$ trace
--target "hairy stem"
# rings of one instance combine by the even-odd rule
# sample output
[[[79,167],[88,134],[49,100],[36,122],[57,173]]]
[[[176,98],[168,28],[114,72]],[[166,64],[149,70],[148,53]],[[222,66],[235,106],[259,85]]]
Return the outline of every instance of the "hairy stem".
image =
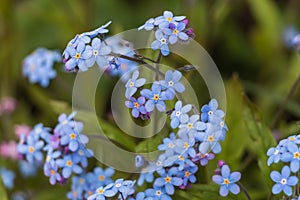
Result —
[[[251,200],[251,197],[248,192],[246,188],[245,188],[241,182],[236,183],[239,185],[243,193],[244,193],[248,200]]]
[[[275,128],[275,127],[277,123],[284,111],[286,106],[287,106],[288,101],[291,97],[295,91],[300,81],[300,73],[294,82],[287,95],[282,103],[281,103],[279,108],[273,119],[270,127],[271,129]]]
[[[158,70],[148,63],[143,60],[143,57],[139,58],[136,58],[128,56],[121,54],[112,53],[109,55],[113,56],[129,60],[143,65],[153,71],[162,76],[164,76],[164,73]]]

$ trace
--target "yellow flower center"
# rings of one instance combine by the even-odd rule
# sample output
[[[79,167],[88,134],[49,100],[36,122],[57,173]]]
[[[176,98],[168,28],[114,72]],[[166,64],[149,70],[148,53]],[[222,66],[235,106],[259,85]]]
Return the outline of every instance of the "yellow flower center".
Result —
[[[99,191],[98,189],[98,194],[103,194],[105,192],[103,191],[105,190],[101,189]]]
[[[135,102],[134,105],[135,108],[138,108],[139,106],[138,102]]]
[[[135,86],[133,85],[135,84],[131,81],[129,85],[131,87]]]
[[[168,146],[170,148],[174,148],[176,146],[172,143],[169,143]]]
[[[73,165],[72,161],[70,160],[69,159],[66,163],[67,166],[70,167]]]
[[[29,152],[32,153],[33,153],[35,149],[33,148],[35,147],[30,146],[28,149]]]
[[[204,158],[205,156],[206,155],[202,153],[198,154],[200,155],[200,158]]]
[[[168,175],[165,179],[166,184],[167,183],[170,183],[171,181],[171,179]]]
[[[46,162],[49,162],[51,158],[50,156],[46,156]]]
[[[184,144],[184,148],[187,149],[188,149],[189,145],[186,141]]]
[[[157,95],[154,95],[153,99],[157,101],[158,99],[159,101],[159,95],[155,94]]]
[[[289,138],[290,141],[293,141],[297,139],[294,137]]]
[[[184,157],[181,155],[180,156],[179,154],[178,159],[182,161],[184,160]]]
[[[51,175],[55,175],[55,171],[53,170],[50,171]]]
[[[209,142],[213,142],[214,141],[214,137],[213,136],[209,136],[208,139]]]
[[[94,193],[91,191],[86,192],[88,193],[88,196],[90,196]]]
[[[298,152],[296,152],[293,154],[294,158],[299,158],[300,157],[300,153]]]
[[[190,176],[190,172],[188,171],[185,172],[185,177],[189,177]]]
[[[78,153],[81,157],[82,156],[84,155],[84,152],[81,150],[79,150]]]
[[[173,34],[177,35],[179,32],[177,29],[174,29],[173,32]]]
[[[123,63],[121,65],[121,69],[125,71],[127,68],[127,64]]]
[[[228,184],[231,182],[227,179],[224,179],[223,184],[229,185]]]
[[[173,21],[172,20],[171,16],[170,18],[169,16],[166,20],[169,22]]]
[[[194,126],[193,125],[192,123],[188,123],[187,126],[188,129],[190,129]]]
[[[30,71],[34,71],[36,69],[35,65],[31,65],[30,67]]]
[[[80,182],[79,180],[80,184],[84,184],[85,180],[82,178],[80,178]]]
[[[72,133],[69,135],[72,140],[76,138],[76,134],[74,133]]]
[[[78,195],[79,194],[75,191],[72,192],[74,197],[77,197]]]
[[[102,181],[106,178],[102,175],[101,175],[98,177],[100,181]]]
[[[75,56],[76,59],[80,59],[81,55],[80,53],[76,53]]]

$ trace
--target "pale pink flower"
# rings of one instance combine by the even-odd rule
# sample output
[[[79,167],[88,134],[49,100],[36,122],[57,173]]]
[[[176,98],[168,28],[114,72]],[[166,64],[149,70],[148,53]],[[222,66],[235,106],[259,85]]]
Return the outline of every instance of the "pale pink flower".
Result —
[[[4,158],[9,158],[14,160],[18,160],[19,156],[17,149],[17,143],[15,141],[12,141],[8,142],[4,142],[0,143],[0,155]]]
[[[31,127],[27,126],[29,125],[22,124],[20,125],[15,125],[14,128],[15,133],[18,137],[19,139],[22,134],[26,135],[26,136],[30,134],[31,130]]]
[[[0,115],[6,114],[10,114],[15,111],[17,102],[13,97],[5,97],[1,99],[0,104]]]

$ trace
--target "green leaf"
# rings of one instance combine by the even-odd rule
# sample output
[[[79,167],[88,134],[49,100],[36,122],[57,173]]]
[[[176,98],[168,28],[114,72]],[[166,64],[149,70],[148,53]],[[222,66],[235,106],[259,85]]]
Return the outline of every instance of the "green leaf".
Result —
[[[99,136],[99,138],[104,135],[114,142],[118,144],[119,146],[124,147],[128,150],[133,151],[135,146],[135,143],[132,137],[128,136],[127,134],[123,132],[115,126],[107,121],[97,118],[96,113],[81,110],[77,110],[77,114],[75,117],[75,119],[83,122],[84,124],[84,134],[88,135],[88,137],[91,133],[92,135],[97,134],[94,136]]]
[[[2,182],[1,180],[0,183],[0,199],[3,200],[8,200],[7,194]]]
[[[176,191],[174,200],[175,199],[178,199],[195,200],[217,199],[222,199],[222,198],[219,194],[219,188],[221,187],[216,184],[193,184],[191,189],[183,190],[185,191],[181,190]],[[229,194],[226,198],[226,200],[230,200],[247,199],[241,194],[237,195]]]
[[[242,114],[243,101],[242,92],[243,94],[243,89],[239,80],[237,76],[233,76],[233,77],[226,85],[227,103],[226,117],[225,120],[229,130],[227,133],[225,140],[221,143],[222,147],[222,152],[217,157],[225,161],[230,165],[232,169],[239,169],[241,164],[240,160],[242,159],[243,154],[246,149],[249,139],[243,119],[241,118]]]
[[[72,109],[68,103],[64,101],[52,100],[50,100],[50,104],[54,112],[58,114],[65,113],[70,114],[72,111]]]
[[[248,131],[247,131],[252,141],[249,146],[251,150],[255,153],[258,159],[257,162],[260,169],[265,179],[269,186],[269,188],[273,185],[269,176],[271,170],[270,169],[267,165],[267,157],[266,153],[269,148],[275,146],[276,142],[270,130],[264,123],[262,119],[261,113],[260,113],[255,105],[245,96],[244,97],[243,118],[247,127]]]

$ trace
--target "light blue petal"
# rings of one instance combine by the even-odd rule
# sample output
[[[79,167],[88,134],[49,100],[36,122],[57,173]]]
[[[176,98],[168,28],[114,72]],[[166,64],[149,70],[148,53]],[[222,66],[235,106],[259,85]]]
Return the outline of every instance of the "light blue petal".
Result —
[[[140,94],[148,99],[150,99],[152,96],[153,95],[151,90],[147,89],[142,89],[144,90],[141,90]]]
[[[169,55],[169,48],[167,44],[165,44],[161,46],[161,51],[162,55],[166,56]]]
[[[177,118],[173,118],[175,119],[172,119],[170,124],[173,129],[177,128],[179,125],[179,119]]]
[[[158,178],[157,178],[154,183],[154,186],[162,187],[165,183],[164,178],[160,178],[162,177]]]
[[[104,47],[103,45],[99,51],[99,54],[102,55],[106,56],[107,55],[111,53],[111,48],[108,46],[104,45]]]
[[[287,184],[291,186],[293,186],[297,184],[298,182],[298,178],[296,176],[292,176],[287,179]]]
[[[144,85],[146,81],[146,79],[145,78],[141,78],[135,81],[135,85],[136,87],[140,87]]]
[[[77,63],[76,59],[72,58],[70,59],[66,62],[65,66],[68,70],[72,70],[74,68],[76,68],[74,67],[78,64]]]
[[[238,194],[240,191],[240,189],[238,185],[236,184],[230,184],[229,189],[230,192],[234,194]]]
[[[286,185],[285,185],[283,189],[283,190],[286,195],[291,196],[292,194],[292,188],[290,186]]]
[[[73,140],[71,140],[68,146],[71,151],[75,152],[78,148],[78,142]]]
[[[285,178],[289,177],[291,169],[290,171],[290,168],[288,166],[284,166],[282,169],[281,173],[283,178]],[[299,168],[299,161],[298,160],[294,160],[291,162],[291,166],[293,162],[296,161],[294,165],[295,165],[296,168],[298,168],[297,171]]]
[[[183,32],[179,32],[178,35],[179,38],[184,41],[188,40],[188,35],[187,34]]]
[[[96,37],[96,39],[95,37],[92,41],[92,45],[93,49],[98,50],[100,48],[101,44],[101,40],[100,39]]]
[[[226,186],[225,185],[221,185],[219,192],[220,195],[224,197],[227,196],[229,191],[228,190]]]
[[[145,105],[145,107],[148,113],[149,112],[150,112],[154,110],[154,107],[155,105],[153,100],[148,100]]]
[[[170,184],[166,184],[165,187],[166,193],[170,195],[173,195],[174,193],[174,186]]]
[[[270,175],[271,179],[275,182],[280,182],[282,178],[280,173],[276,171],[272,171]]]
[[[182,179],[177,177],[173,177],[171,181],[173,185],[178,186],[180,186],[183,182],[183,180]]]
[[[233,183],[239,181],[241,177],[241,173],[239,172],[234,172],[230,175],[229,179],[231,183]]]
[[[183,84],[181,83],[176,83],[174,86],[175,90],[180,93],[181,93],[185,91],[185,88]]]
[[[63,167],[62,174],[64,178],[69,178],[71,174],[71,172],[72,172],[70,168],[65,167],[64,169]]]
[[[159,49],[161,45],[160,41],[156,40],[152,42],[151,47],[154,51],[155,50]]]
[[[176,35],[171,35],[168,40],[169,40],[170,45],[171,44],[175,44],[176,43],[178,39]]]
[[[228,165],[223,165],[221,171],[221,175],[222,173],[223,178],[229,178],[230,174],[230,167],[229,169]]]
[[[73,167],[73,171],[77,174],[83,173],[81,172],[83,171],[82,168],[77,165],[74,165]]]
[[[157,110],[161,112],[167,111],[166,110],[166,106],[164,102],[162,101],[158,101],[156,105]],[[147,111],[149,112],[148,109]]]

